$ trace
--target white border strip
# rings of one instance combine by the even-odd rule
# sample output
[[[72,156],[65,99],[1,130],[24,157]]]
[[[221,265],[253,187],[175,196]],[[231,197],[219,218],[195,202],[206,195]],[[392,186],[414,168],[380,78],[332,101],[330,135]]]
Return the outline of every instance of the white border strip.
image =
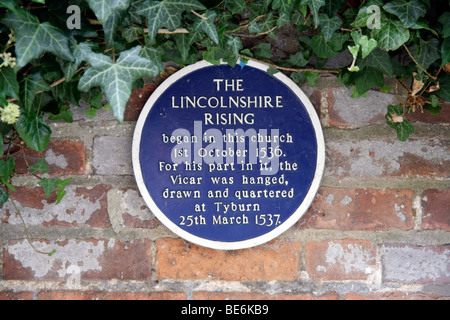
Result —
[[[164,225],[173,232],[179,236],[195,244],[214,249],[227,250],[233,250],[253,247],[267,242],[277,237],[294,225],[305,213],[313,201],[321,182],[325,165],[325,146],[323,134],[320,122],[315,110],[309,99],[297,85],[289,78],[280,72],[273,75],[289,87],[300,99],[304,105],[311,119],[315,131],[317,142],[317,158],[316,171],[311,185],[302,203],[290,217],[283,223],[271,231],[261,236],[243,241],[231,242],[215,241],[209,240],[199,237],[187,232],[179,227],[174,223],[159,209],[146,188],[143,178],[139,158],[142,131],[149,113],[152,107],[163,92],[174,83],[186,75],[198,69],[214,65],[204,60],[186,67],[171,76],[166,80],[154,91],[144,107],[137,122],[133,138],[132,153],[133,167],[137,184],[143,198],[149,208],[160,221]],[[257,62],[249,60],[246,66],[254,67],[263,71],[267,71],[270,67]]]

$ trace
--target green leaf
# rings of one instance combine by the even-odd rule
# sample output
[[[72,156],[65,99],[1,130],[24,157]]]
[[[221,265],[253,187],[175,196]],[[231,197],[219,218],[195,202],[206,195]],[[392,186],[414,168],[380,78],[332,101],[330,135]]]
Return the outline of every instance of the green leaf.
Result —
[[[1,189],[0,190],[0,207],[1,207],[8,201],[9,197],[9,193],[6,192]]]
[[[1,22],[15,31],[16,37],[16,47],[17,65],[19,69],[27,64],[33,59],[40,57],[44,53],[49,52],[65,60],[73,61],[73,56],[68,44],[68,38],[57,28],[47,22],[41,24],[37,18],[24,9],[17,9],[16,12],[7,12]]]
[[[448,102],[450,102],[450,73],[446,73],[446,74],[438,78],[440,89],[435,92],[436,95],[442,99]]]
[[[331,18],[329,18],[327,14],[323,14],[319,17],[322,33],[326,41],[329,41],[332,37],[336,30],[340,29],[342,25],[342,20],[337,16],[335,16]]]
[[[431,103],[428,103],[423,106],[423,109],[425,109],[429,111],[431,115],[438,116],[441,109],[441,104],[439,100],[436,95],[431,95],[430,98]]]
[[[315,85],[315,83],[320,74],[321,73],[315,72],[306,71],[302,73],[305,75],[308,82],[311,87],[314,87]]]
[[[388,52],[382,50],[377,48],[370,53],[365,59],[359,60],[357,64],[361,69],[365,67],[371,67],[376,69],[382,72],[388,76],[392,78],[394,77],[393,69],[389,54]]]
[[[410,134],[414,133],[414,128],[410,121],[404,119],[403,122],[397,123],[395,127],[393,128],[396,130],[398,139],[401,141],[406,141],[408,138]]]
[[[311,47],[318,57],[323,58],[329,58],[334,56],[342,50],[343,43],[349,38],[349,34],[335,33],[332,38],[328,41],[326,41],[323,35],[318,35],[314,36],[311,40]]]
[[[184,11],[195,10],[201,10],[206,9],[201,3],[195,0],[168,0],[158,1],[146,0],[139,8],[136,12],[140,15],[147,17],[149,35],[151,42],[153,42],[159,29],[163,27],[173,30],[180,26],[181,22],[181,15]]]
[[[408,48],[411,53],[416,61],[420,65],[425,69],[429,68],[431,64],[441,57],[441,54],[439,46],[439,40],[434,38],[433,38],[428,41],[423,41],[425,40],[420,39],[418,44],[414,43],[414,45]]]
[[[318,27],[320,25],[319,14],[318,16],[320,8],[326,4],[325,0],[302,0],[301,3],[301,5],[307,5],[310,9],[313,14],[314,21],[315,27]]]
[[[49,197],[50,195],[53,191],[56,185],[56,181],[55,179],[51,179],[43,178],[38,184],[44,188],[45,197]]]
[[[41,152],[45,150],[50,139],[51,131],[50,127],[43,121],[42,117],[31,117],[24,114],[21,114],[18,121],[15,126],[20,136],[26,143],[31,149]]]
[[[4,183],[9,180],[9,179],[15,168],[15,162],[14,158],[11,157],[6,160],[7,161],[0,160],[0,178],[2,183]]]
[[[16,99],[20,98],[19,97],[19,85],[17,81],[17,77],[16,74],[13,69],[5,67],[4,68],[0,68],[0,92],[2,92],[3,93],[5,97],[12,97]]]
[[[144,47],[141,49],[140,56],[150,61],[151,61],[152,65],[156,66],[159,72],[163,72],[164,70],[163,64],[162,61],[162,57],[164,53],[164,50],[159,46],[155,48],[148,43],[146,43]]]
[[[228,48],[230,48],[234,56],[234,60],[236,60],[237,61],[239,57],[239,51],[242,49],[243,45],[240,38],[238,37],[230,36],[226,43],[227,43]]]
[[[261,43],[257,46],[257,50],[255,52],[255,57],[260,58],[270,58],[274,55],[273,54],[271,50],[271,44],[269,43]]]
[[[384,83],[383,74],[374,68],[366,67],[357,73],[357,75],[354,79],[355,86],[359,95],[363,95],[373,87],[383,87]]]
[[[40,73],[33,73],[25,78],[20,84],[21,88],[20,95],[23,109],[25,113],[31,115],[36,113],[33,109],[33,103],[36,97],[36,93],[39,91],[48,91],[51,89],[47,82],[43,79]]]
[[[86,0],[92,10],[95,14],[98,20],[104,25],[107,21],[115,12],[125,10],[129,8],[130,4],[130,0]]]
[[[380,48],[387,51],[392,51],[396,50],[401,46],[407,41],[409,40],[410,35],[409,30],[405,28],[402,24],[395,16],[381,14],[381,29],[374,28],[371,32],[371,37],[377,41]]]
[[[49,115],[49,120],[63,120],[68,123],[72,123],[73,121],[73,113],[69,108],[68,106],[63,106],[58,114],[54,115],[53,114]]]
[[[367,36],[364,36],[359,39],[358,40],[358,44],[362,45],[361,46],[361,50],[362,56],[363,59],[367,57],[377,46],[377,41],[371,37],[369,40]]]
[[[122,37],[129,43],[133,42],[137,40],[138,40],[139,36],[140,35],[144,33],[144,29],[140,27],[130,26],[129,26],[122,31]]]
[[[442,66],[446,64],[450,63],[450,37],[449,37],[445,39],[444,40],[441,47],[441,52],[442,62],[441,64]]]
[[[29,167],[29,168],[32,174],[33,173],[39,172],[43,174],[49,172],[50,170],[50,168],[48,166],[45,158],[42,158],[39,160],[33,165]]]
[[[301,52],[297,52],[296,54],[290,55],[290,57],[287,61],[289,64],[295,66],[299,67],[303,67],[309,62],[304,58],[304,54]]]
[[[446,11],[448,12],[443,13],[438,20],[443,26],[443,37],[445,38],[450,37],[450,12]]]
[[[0,131],[0,140],[1,144],[0,151],[0,157],[2,157],[4,152],[3,149],[3,135]]]
[[[79,90],[86,92],[93,87],[100,86],[108,99],[110,104],[117,119],[122,122],[125,108],[132,91],[132,86],[135,80],[146,77],[155,77],[158,73],[158,67],[146,59],[139,56],[142,47],[138,46],[122,52],[116,63],[111,58],[105,55],[96,53],[91,54],[87,59],[90,65],[86,70],[79,82]]]
[[[213,11],[207,10],[204,15],[205,19],[198,18],[194,24],[192,28],[196,31],[202,30],[204,32],[217,44],[219,43],[219,37],[216,29],[214,23],[214,19],[216,18],[217,14]]]
[[[393,0],[384,5],[383,9],[392,14],[396,15],[401,21],[405,27],[410,28],[414,26],[417,22],[419,18],[424,16],[427,10],[426,6],[421,1],[417,0],[412,0],[408,1],[404,0]]]

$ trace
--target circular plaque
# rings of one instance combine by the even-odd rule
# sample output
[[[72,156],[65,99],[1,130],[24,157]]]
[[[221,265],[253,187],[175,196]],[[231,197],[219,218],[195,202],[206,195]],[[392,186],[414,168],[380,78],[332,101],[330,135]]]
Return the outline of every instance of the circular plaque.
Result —
[[[251,61],[246,64],[242,62],[233,67],[227,64],[213,65],[204,60],[179,70],[157,88],[147,102],[138,120],[133,141],[133,165],[137,184],[144,199],[151,211],[166,227],[179,236],[193,243],[211,248],[229,250],[247,248],[264,243],[278,236],[296,223],[309,207],[319,187],[324,168],[325,154],[323,135],[318,117],[310,101],[296,84],[280,72],[270,76],[267,66]]]

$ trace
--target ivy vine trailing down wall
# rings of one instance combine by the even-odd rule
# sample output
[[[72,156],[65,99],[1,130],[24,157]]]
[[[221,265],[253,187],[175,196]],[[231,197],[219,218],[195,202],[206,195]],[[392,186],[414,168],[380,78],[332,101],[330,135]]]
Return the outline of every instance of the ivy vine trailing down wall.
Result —
[[[448,1],[416,0],[368,0],[212,0],[208,1],[186,0],[31,0],[0,0],[0,140],[4,141],[0,153],[0,208],[9,198],[10,192],[17,192],[10,180],[15,172],[15,157],[23,155],[26,161],[24,147],[41,152],[47,148],[52,132],[46,121],[61,120],[72,122],[72,114],[68,104],[77,106],[82,99],[93,107],[85,113],[94,118],[100,108],[111,108],[118,121],[122,122],[125,107],[133,89],[143,85],[143,78],[155,76],[164,71],[163,62],[172,61],[181,66],[194,63],[202,58],[217,65],[222,60],[234,66],[238,60],[254,59],[270,65],[269,74],[285,70],[295,82],[308,82],[313,86],[320,73],[336,74],[339,81],[353,90],[353,97],[364,96],[373,86],[388,92],[384,77],[394,78],[408,94],[403,104],[386,106],[386,123],[396,130],[398,138],[404,142],[415,129],[404,116],[411,112],[427,112],[438,116],[442,102],[450,100],[450,13]],[[64,190],[70,180],[44,178],[39,175],[50,171],[44,157],[32,165],[27,164],[29,171],[38,178],[47,198],[55,190],[58,203],[65,196]],[[281,59],[274,58],[272,44],[278,30],[288,24],[298,32],[298,51]],[[338,69],[325,68],[327,60],[347,51],[353,59],[348,65]],[[104,107],[101,102],[104,94],[109,103]]]

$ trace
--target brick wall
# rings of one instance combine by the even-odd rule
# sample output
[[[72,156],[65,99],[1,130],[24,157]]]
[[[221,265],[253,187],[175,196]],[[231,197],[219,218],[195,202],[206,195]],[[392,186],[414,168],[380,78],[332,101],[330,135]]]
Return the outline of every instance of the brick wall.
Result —
[[[218,251],[197,246],[180,239],[161,224],[146,207],[135,185],[131,162],[131,142],[136,120],[142,107],[155,87],[150,84],[134,92],[126,112],[125,123],[118,125],[110,112],[102,111],[96,119],[90,121],[79,108],[74,109],[74,123],[52,122],[53,140],[42,154],[26,152],[30,164],[45,155],[51,169],[47,175],[73,179],[62,202],[55,206],[56,194],[43,201],[44,192],[33,176],[23,175],[25,164],[17,158],[18,174],[13,180],[19,192],[13,196],[27,223],[33,245],[40,251],[57,250],[52,257],[35,253],[26,240],[21,222],[8,203],[0,212],[0,299],[434,299],[450,299],[450,268],[449,113],[450,105],[445,105],[439,118],[417,113],[410,116],[415,123],[416,133],[406,142],[398,142],[394,131],[384,123],[385,105],[401,101],[394,83],[390,85],[392,94],[370,91],[366,98],[353,99],[349,90],[339,86],[333,78],[321,77],[315,88],[302,86],[320,114],[326,141],[326,168],[322,185],[311,208],[295,226],[271,242],[250,249],[231,251]]]

